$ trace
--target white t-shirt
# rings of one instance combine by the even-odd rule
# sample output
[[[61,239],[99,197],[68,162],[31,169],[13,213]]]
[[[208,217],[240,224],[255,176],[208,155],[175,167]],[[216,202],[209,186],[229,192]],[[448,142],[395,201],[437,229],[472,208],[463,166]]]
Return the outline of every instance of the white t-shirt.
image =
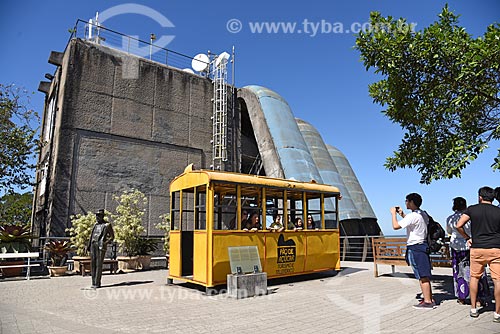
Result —
[[[402,228],[406,228],[407,238],[407,245],[411,245],[420,244],[426,241],[427,232],[428,216],[424,211],[420,210],[416,210],[406,215],[401,221],[397,222]]]

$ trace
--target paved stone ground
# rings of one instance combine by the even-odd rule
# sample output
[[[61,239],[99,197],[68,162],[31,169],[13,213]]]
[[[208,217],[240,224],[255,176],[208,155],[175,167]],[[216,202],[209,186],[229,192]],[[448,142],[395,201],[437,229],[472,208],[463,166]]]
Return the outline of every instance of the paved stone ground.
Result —
[[[52,278],[34,278],[29,281],[0,279],[0,333],[223,333],[454,333],[481,334],[500,333],[500,324],[492,322],[492,308],[487,308],[477,320],[469,317],[469,307],[457,304],[452,291],[451,268],[438,268],[434,270],[433,290],[440,307],[433,310],[416,310],[411,307],[419,290],[418,282],[410,275],[409,267],[397,267],[398,273],[391,275],[391,266],[378,266],[382,277],[374,278],[372,263],[342,262],[342,272],[270,281],[269,295],[237,300],[229,298],[224,292],[214,296],[206,296],[203,290],[177,283],[172,286],[166,286],[167,269],[113,275],[103,274],[103,288],[96,290],[81,290],[90,285],[91,277],[71,276]]]

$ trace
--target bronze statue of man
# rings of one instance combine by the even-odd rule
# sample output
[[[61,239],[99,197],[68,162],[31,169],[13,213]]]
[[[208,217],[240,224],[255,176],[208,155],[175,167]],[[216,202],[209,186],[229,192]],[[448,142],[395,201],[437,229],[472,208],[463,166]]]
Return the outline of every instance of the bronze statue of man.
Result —
[[[101,285],[102,267],[107,248],[107,244],[114,240],[114,232],[111,224],[106,222],[104,219],[105,214],[103,209],[99,209],[96,213],[97,222],[94,226],[92,231],[91,236],[87,249],[90,253],[91,257],[91,266],[92,284],[91,288],[99,288]]]

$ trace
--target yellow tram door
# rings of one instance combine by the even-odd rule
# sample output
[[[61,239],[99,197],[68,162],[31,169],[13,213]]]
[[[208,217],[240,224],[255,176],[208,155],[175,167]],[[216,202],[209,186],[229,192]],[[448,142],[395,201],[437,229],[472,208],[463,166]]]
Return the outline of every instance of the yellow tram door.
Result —
[[[193,211],[187,207],[189,200],[189,191],[185,190],[177,191],[171,193],[171,221],[170,242],[169,275],[173,277],[191,279],[193,275],[193,270],[194,226],[192,218]],[[171,278],[167,283],[171,283]]]

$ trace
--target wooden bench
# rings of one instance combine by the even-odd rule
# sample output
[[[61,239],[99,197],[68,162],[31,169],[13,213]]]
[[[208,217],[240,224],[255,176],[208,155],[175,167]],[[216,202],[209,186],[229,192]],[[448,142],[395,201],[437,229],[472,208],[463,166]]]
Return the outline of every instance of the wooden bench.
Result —
[[[406,246],[406,238],[400,238],[396,237],[392,238],[380,237],[373,237],[372,240],[373,255],[374,261],[374,276],[378,278],[378,264],[384,264],[391,265],[393,275],[395,272],[395,265],[404,266],[408,266],[405,260]]]
[[[81,260],[74,260],[78,262],[79,262],[80,270],[82,276],[85,276],[87,270],[90,271],[91,269],[91,260],[89,259],[85,259]],[[109,269],[111,274],[115,274],[117,272],[118,266],[118,262],[117,260],[109,259],[104,259],[103,264],[104,265],[109,265]]]
[[[25,267],[27,268],[26,273],[26,279],[30,281],[30,271],[31,267],[38,266],[40,266],[40,264],[31,264],[31,258],[38,258],[40,253],[36,252],[28,252],[26,253],[0,253],[0,259],[27,259],[27,264],[9,265],[1,265],[0,263],[0,268],[20,268]]]
[[[395,266],[408,266],[405,260],[406,248],[406,237],[392,237],[388,238],[384,237],[373,237],[372,240],[373,255],[374,261],[374,276],[378,278],[378,264],[382,264],[391,265],[393,275],[395,272]],[[442,247],[446,250],[442,253],[432,253],[430,256],[432,266],[441,267],[451,267],[451,260],[448,250],[447,252],[448,247]]]

